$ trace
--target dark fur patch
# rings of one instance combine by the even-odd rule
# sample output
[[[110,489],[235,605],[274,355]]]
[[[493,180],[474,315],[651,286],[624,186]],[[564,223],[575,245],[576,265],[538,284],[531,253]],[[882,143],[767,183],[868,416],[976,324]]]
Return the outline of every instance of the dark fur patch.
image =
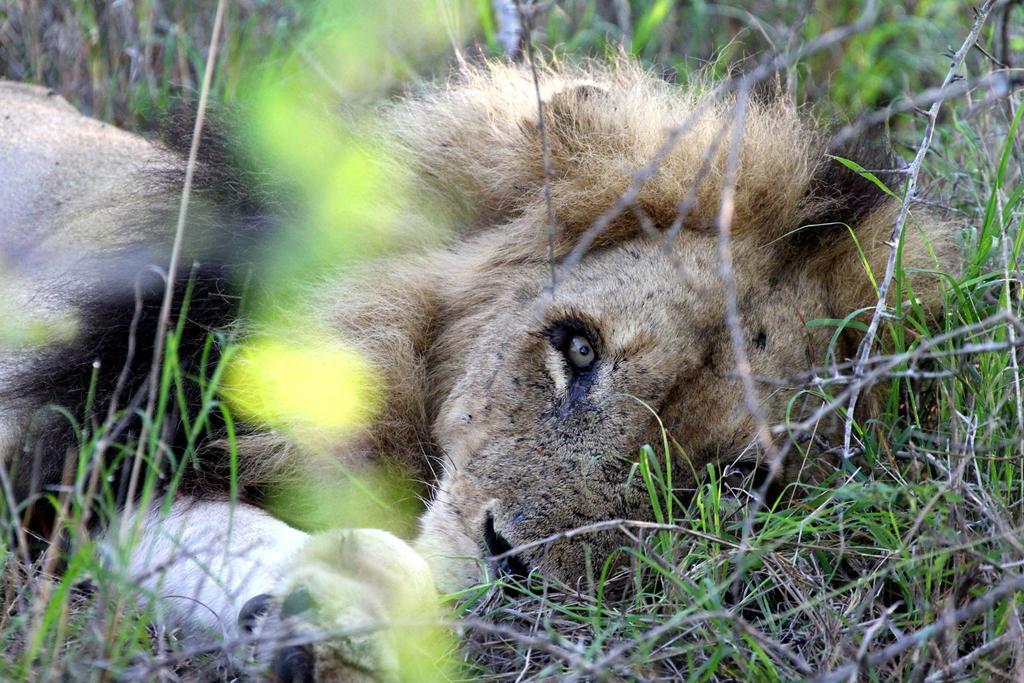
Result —
[[[792,236],[792,246],[815,249],[834,239],[837,232],[846,230],[846,224],[855,229],[858,222],[885,202],[887,195],[870,180],[834,159],[826,159],[821,165],[808,190],[808,198],[816,199],[822,209],[805,220],[805,225],[814,226],[801,229]],[[881,182],[891,189],[897,188],[898,174],[894,172],[896,159],[890,148],[885,144],[883,137],[866,134],[859,139],[839,147],[828,149],[826,154],[844,158],[857,163],[866,170],[872,172]]]
[[[115,273],[110,286],[81,293],[73,303],[81,326],[72,342],[42,349],[19,377],[0,390],[0,401],[32,411],[31,425],[20,460],[10,464],[17,499],[28,503],[63,481],[66,459],[77,456],[81,432],[90,432],[106,421],[111,403],[122,413],[108,437],[113,444],[104,451],[105,466],[113,469],[107,481],[118,504],[124,503],[134,450],[124,448],[140,434],[165,285],[162,274],[169,262],[173,217],[168,210],[181,195],[185,163],[176,171],[138,178],[140,197],[168,197],[167,205],[141,208],[137,226],[125,225],[126,232],[152,235],[156,226],[160,236],[107,255],[94,267]],[[242,290],[274,223],[272,216],[282,209],[268,179],[252,171],[253,167],[213,117],[203,129],[193,187],[195,203],[185,234],[203,244],[196,257],[183,263],[175,277],[169,330],[181,329],[174,355],[185,379],[171,396],[159,436],[165,454],[161,473],[166,477],[190,448],[182,416],[195,416],[202,401],[199,373],[211,374],[219,358],[220,340],[210,336],[229,328],[238,317]],[[226,487],[223,463],[187,463],[182,488],[197,494]],[[186,158],[191,141],[195,114],[179,106],[164,122],[165,145]],[[210,415],[207,433],[219,432],[218,415]],[[80,425],[77,430],[57,406]],[[45,524],[45,514],[34,516]]]
[[[133,291],[78,302],[76,306],[83,329],[71,343],[50,348],[40,353],[30,370],[16,386],[21,401],[36,407],[24,454],[28,462],[12,463],[16,496],[23,500],[61,482],[65,458],[77,454],[79,435],[69,420],[55,409],[62,408],[88,432],[105,422],[110,404],[126,413],[107,436],[115,444],[107,449],[107,466],[124,457],[118,445],[128,443],[140,432],[139,412],[145,409],[148,383],[164,292],[164,278],[150,269],[141,273]],[[231,292],[227,271],[220,264],[196,264],[193,270],[179,272],[175,280],[170,332],[181,322],[180,340],[175,355],[184,375],[196,376],[200,371],[208,335],[232,322],[237,312],[239,298]],[[162,425],[160,439],[174,451],[186,445],[179,417],[179,404],[172,400],[170,413]],[[180,387],[187,410],[194,410],[201,403],[200,384],[187,379]],[[129,467],[117,468],[117,503],[123,503]],[[216,343],[207,355],[208,375],[218,358]],[[181,308],[188,294],[186,314]]]

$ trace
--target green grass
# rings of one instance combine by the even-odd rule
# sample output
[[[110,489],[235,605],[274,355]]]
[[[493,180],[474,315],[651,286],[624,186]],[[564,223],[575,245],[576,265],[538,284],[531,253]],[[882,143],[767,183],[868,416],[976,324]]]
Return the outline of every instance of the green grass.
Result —
[[[935,344],[920,362],[899,364],[872,394],[880,410],[854,424],[862,453],[822,484],[790,484],[782,498],[755,513],[748,546],[740,552],[750,505],[749,488],[713,469],[691,498],[671,486],[671,443],[644,448],[636,473],[647,486],[659,528],[623,527],[624,571],[595,566],[580,589],[533,580],[509,593],[501,580],[468,591],[451,605],[466,622],[465,672],[498,680],[619,677],[629,680],[795,680],[813,677],[899,642],[1019,574],[1024,557],[1024,440],[1019,363],[1009,346],[1024,330],[1005,322]],[[0,76],[45,83],[99,118],[143,130],[173,97],[193,93],[201,78],[215,2],[164,0],[120,4],[0,0]],[[201,657],[160,667],[160,659],[180,649],[173,633],[159,632],[136,606],[139,589],[97,558],[102,553],[126,553],[126,547],[97,547],[81,524],[91,500],[53,496],[52,506],[65,510],[75,551],[26,566],[14,546],[5,553],[0,620],[0,679],[153,677],[153,670],[186,675],[209,663]],[[1024,172],[1021,95],[985,103],[983,91],[945,105],[922,173],[923,194],[951,208],[950,219],[964,235],[966,271],[951,282],[946,315],[936,330],[913,305],[896,307],[885,325],[885,354],[900,354],[1001,313],[1019,320]],[[540,49],[561,55],[606,55],[625,49],[682,82],[708,74],[722,76],[770,48],[791,48],[855,18],[863,7],[856,2],[758,0],[748,3],[566,0],[539,14],[531,38]],[[875,25],[840,45],[796,63],[786,75],[797,100],[826,116],[846,121],[939,84],[948,66],[947,48],[960,45],[973,17],[957,0],[882,3]],[[1019,597],[1007,598],[859,674],[863,680],[932,680],[950,665],[968,680],[1015,678],[1023,665]],[[214,78],[213,99],[227,104],[245,100],[248,75],[283,63],[321,26],[309,2],[231,2],[221,62]],[[171,340],[157,405],[157,420],[178,400],[185,383],[202,382],[205,408],[194,417],[179,473],[205,433],[204,416],[223,409],[215,390],[217,368],[200,378],[182,376]],[[979,42],[996,59],[1024,62],[1024,5],[991,19]],[[491,2],[475,2],[479,28],[466,37],[464,51],[500,55]],[[908,113],[894,116],[885,130],[904,159],[910,159],[924,131],[921,117]],[[445,56],[404,65],[397,80],[409,85],[445,72]],[[102,427],[83,430],[78,476],[84,489]],[[976,49],[962,71],[971,79],[993,71],[993,61]],[[113,495],[100,475],[96,499],[109,515]],[[121,458],[135,457],[134,444],[108,445]],[[165,457],[155,437],[142,448],[147,457]],[[893,290],[907,292],[906,274],[898,273]],[[825,396],[843,387],[826,385],[813,390]]]

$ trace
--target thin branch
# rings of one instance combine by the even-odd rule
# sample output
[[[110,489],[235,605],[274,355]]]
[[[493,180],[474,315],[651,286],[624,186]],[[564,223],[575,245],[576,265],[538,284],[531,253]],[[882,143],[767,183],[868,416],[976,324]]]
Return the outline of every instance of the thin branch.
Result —
[[[538,127],[542,148],[544,180],[543,185],[548,235],[548,257],[550,272],[550,286],[549,293],[553,298],[557,281],[555,261],[555,240],[557,228],[553,205],[551,190],[551,178],[553,174],[550,159],[550,150],[545,119],[545,104],[541,95],[539,76],[536,65],[532,37],[532,22],[520,0],[515,0],[515,5],[522,23],[525,28],[526,57],[532,76],[538,112]]]
[[[923,340],[912,350],[898,354],[876,357],[879,366],[871,372],[851,377],[849,385],[838,395],[820,407],[812,414],[801,422],[779,425],[772,430],[777,433],[788,431],[804,432],[813,427],[826,415],[834,411],[850,399],[854,393],[878,381],[878,379],[898,365],[927,357],[939,357],[943,355],[954,355],[941,352],[927,353],[934,347],[961,336],[988,329],[998,324],[1015,322],[1015,317],[1007,315],[1006,311],[1002,310],[978,322]],[[996,348],[985,344],[983,348],[972,348],[969,352],[986,351]]]
[[[929,111],[925,134],[907,171],[908,179],[904,196],[888,242],[890,248],[884,276],[878,288],[878,298],[866,334],[861,342],[854,371],[854,378],[860,378],[863,373],[863,366],[870,354],[886,305],[888,291],[895,274],[898,249],[909,212],[909,206],[916,193],[919,173],[933,138],[938,114],[945,97],[934,101]],[[953,56],[950,67],[940,88],[946,89],[954,79],[959,68],[967,54],[976,41],[993,7],[997,4],[998,0],[988,0],[976,11],[976,18],[964,42]],[[860,385],[854,384],[847,403],[843,440],[843,457],[850,457],[854,415],[860,394]]]
[[[718,237],[719,274],[722,281],[726,307],[725,316],[731,342],[736,374],[740,379],[745,407],[755,424],[755,438],[768,465],[767,474],[745,515],[741,540],[735,561],[737,568],[734,585],[739,581],[743,566],[743,558],[748,550],[754,520],[768,489],[776,478],[788,448],[780,450],[775,447],[752,375],[738,304],[738,292],[733,269],[731,234],[737,176],[748,105],[749,85],[743,85],[737,94],[731,143],[726,162],[718,218]]]
[[[584,653],[570,649],[571,643],[561,644],[557,643],[554,638],[527,633],[511,627],[474,617],[467,617],[457,621],[453,624],[459,631],[466,630],[504,637],[529,648],[546,653],[564,662],[574,670],[584,672],[592,676],[599,676],[606,668],[603,664],[593,663],[585,658]]]
[[[675,531],[735,549],[739,547],[736,543],[720,537],[685,526],[670,524],[621,519],[611,519],[573,528],[552,534],[543,538],[516,546],[504,552],[488,558],[497,561],[539,547],[548,545],[580,536],[611,530],[623,530],[629,528],[634,528],[655,531]]]
[[[1001,648],[1011,644],[1012,634],[1006,633],[989,641],[980,647],[957,659],[942,669],[930,675],[925,679],[925,683],[937,683],[955,680],[978,661],[983,660]]]
[[[956,80],[951,83],[930,88],[889,106],[867,113],[838,131],[831,137],[831,144],[835,146],[848,142],[866,130],[884,122],[898,114],[916,110],[947,99],[961,96],[979,88],[988,88],[987,100],[1007,97],[1024,85],[1024,73],[1011,73],[1011,69],[993,71],[980,78],[968,80]]]
[[[171,309],[173,304],[175,277],[180,265],[182,247],[199,147],[218,49],[220,33],[227,4],[226,0],[218,0],[194,127],[186,168],[177,221],[166,278],[165,289],[159,316],[149,377],[147,405],[137,444],[122,519],[124,523],[130,519],[144,458],[145,445],[148,440],[148,432],[152,424],[159,385],[165,340],[170,324]]]
[[[736,372],[741,382],[745,404],[748,412],[756,421],[756,437],[762,449],[773,454],[775,450],[752,376],[738,305],[738,292],[733,269],[733,259],[731,243],[732,224],[735,208],[735,194],[743,132],[747,113],[749,92],[745,86],[737,94],[731,145],[727,156],[717,224],[718,234],[719,275],[723,283],[726,309],[726,321],[732,345]]]

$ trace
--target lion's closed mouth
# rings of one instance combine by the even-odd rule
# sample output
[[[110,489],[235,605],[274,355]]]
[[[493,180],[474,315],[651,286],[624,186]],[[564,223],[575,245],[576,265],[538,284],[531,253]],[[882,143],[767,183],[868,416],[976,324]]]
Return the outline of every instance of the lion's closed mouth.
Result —
[[[506,538],[496,531],[494,525],[494,515],[489,511],[486,515],[483,527],[483,534],[487,551],[490,555],[490,561],[500,576],[507,576],[515,578],[526,578],[529,573],[529,568],[518,555],[512,553],[513,548]]]

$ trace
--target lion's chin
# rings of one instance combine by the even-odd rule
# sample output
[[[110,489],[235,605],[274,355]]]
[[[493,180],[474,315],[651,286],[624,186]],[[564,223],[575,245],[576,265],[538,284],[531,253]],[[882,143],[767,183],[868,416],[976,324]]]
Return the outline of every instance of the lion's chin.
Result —
[[[462,528],[456,519],[433,508],[426,513],[421,521],[421,532],[413,543],[414,547],[430,566],[437,589],[443,593],[455,592],[478,584],[485,579],[484,562],[481,558],[481,550]]]

